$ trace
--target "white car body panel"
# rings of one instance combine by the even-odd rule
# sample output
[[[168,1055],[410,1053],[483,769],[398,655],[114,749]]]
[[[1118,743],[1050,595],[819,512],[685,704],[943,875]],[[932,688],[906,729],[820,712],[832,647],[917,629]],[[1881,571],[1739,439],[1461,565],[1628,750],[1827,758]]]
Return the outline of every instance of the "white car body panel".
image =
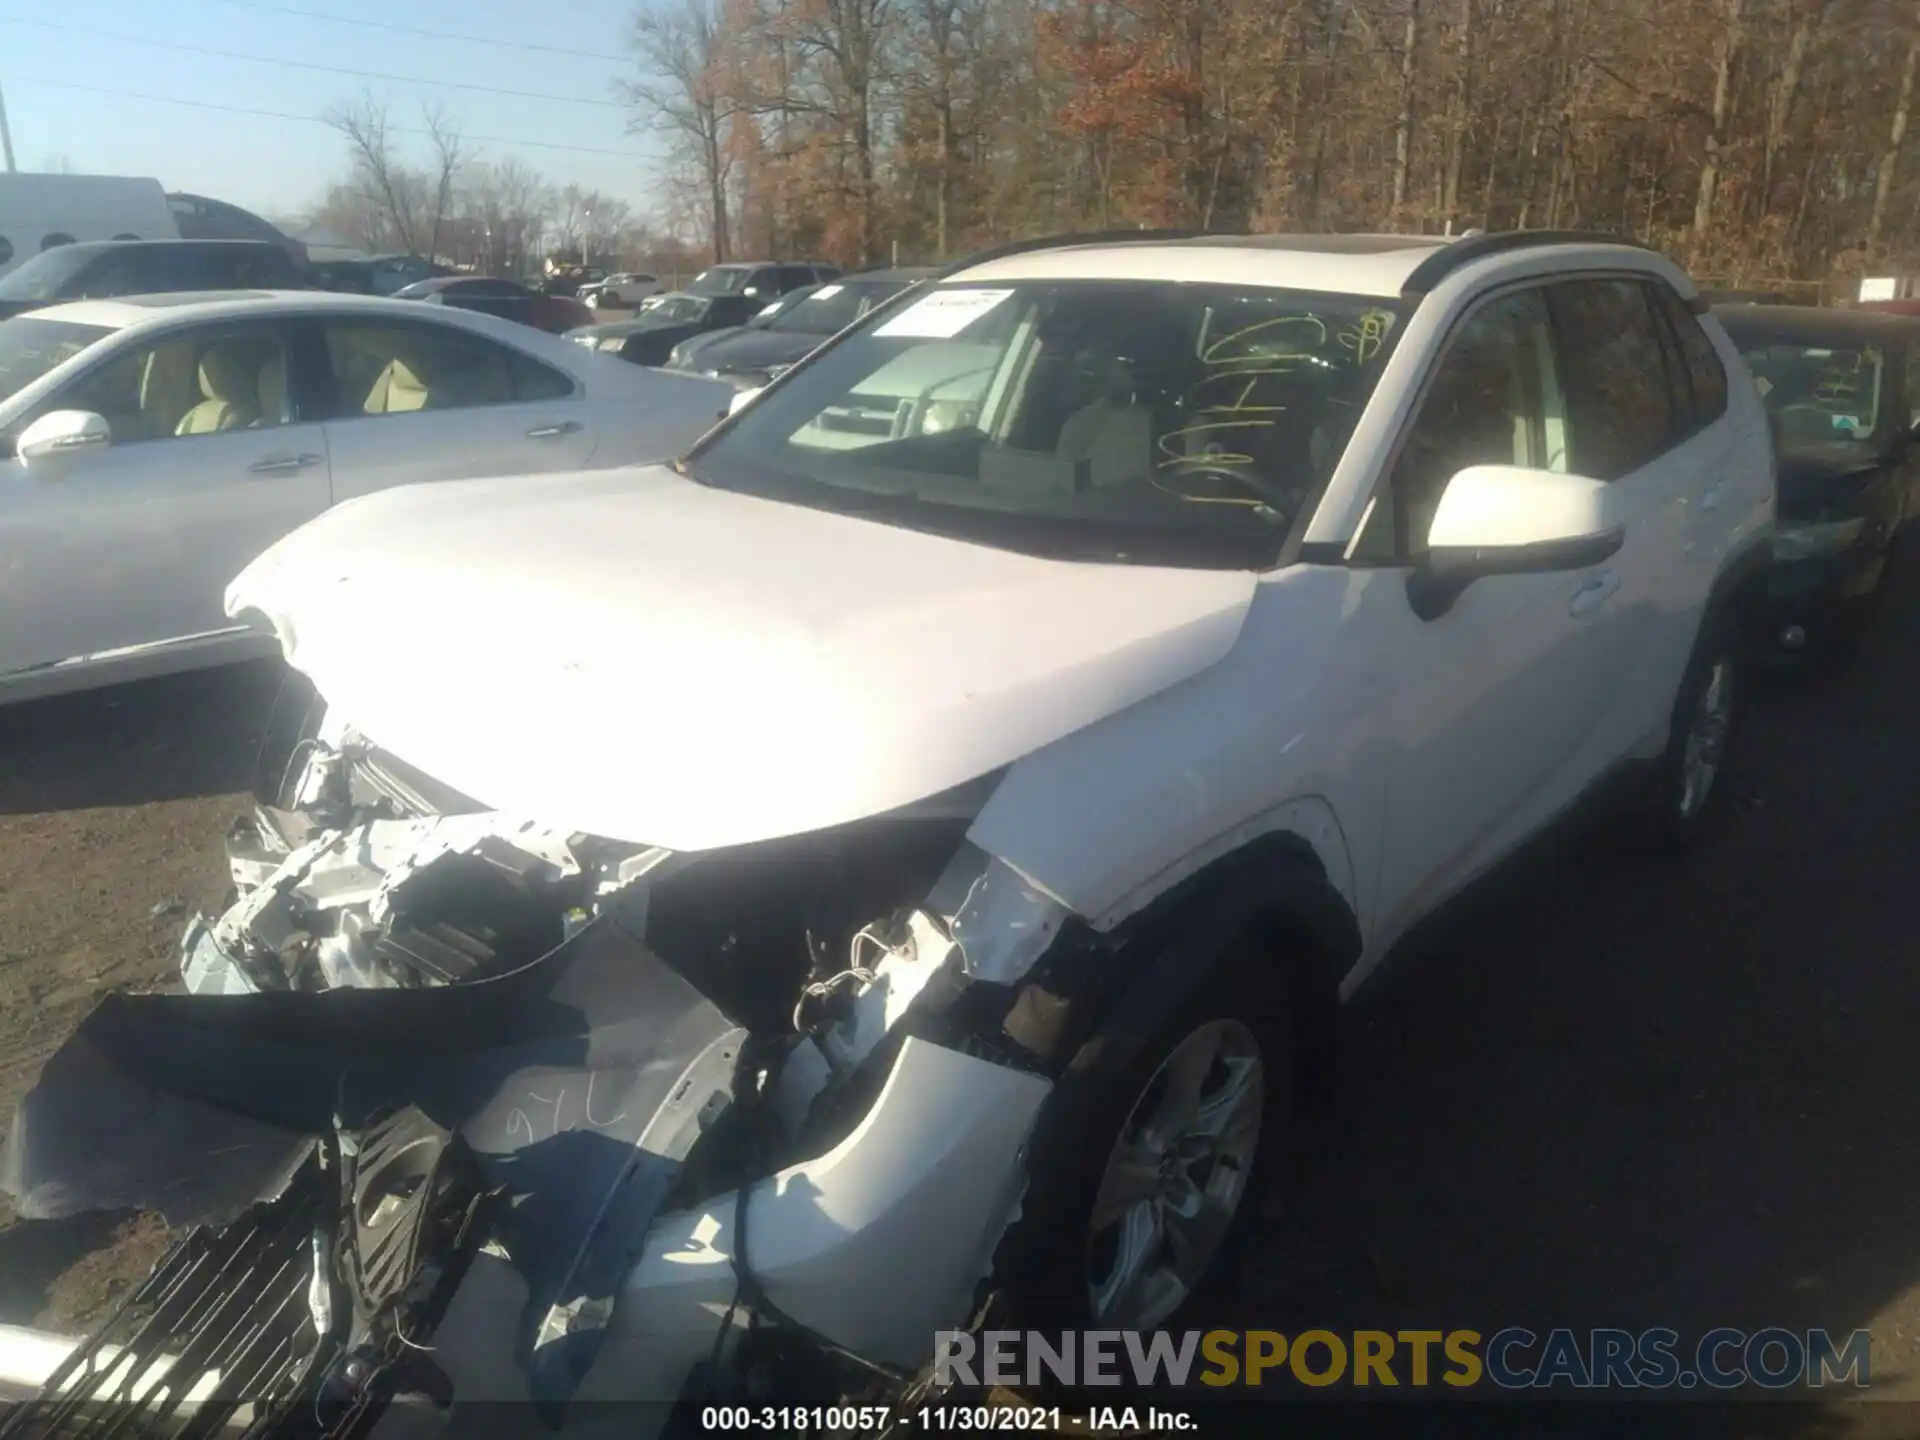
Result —
[[[35,318],[102,326],[115,332],[0,403],[0,433],[10,434],[51,405],[74,380],[128,350],[210,325],[336,318],[396,320],[476,334],[568,375],[574,393],[549,401],[330,420],[124,444],[36,462],[0,461],[8,501],[0,513],[0,607],[21,620],[0,635],[0,703],[271,653],[259,634],[230,622],[222,609],[223,587],[263,549],[340,501],[396,485],[507,473],[534,475],[671,457],[718,419],[735,392],[725,383],[627,365],[517,324],[461,310],[354,296],[264,292],[240,297],[82,302],[33,312]]]
[[[768,839],[865,817],[964,783],[1203,670],[1231,651],[1256,583],[1250,574],[1049,561],[704,487],[660,468],[587,474],[535,486],[515,479],[396,491],[341,508],[267,552],[230,587],[228,613],[260,612],[274,625],[289,659],[366,735],[479,802],[607,837],[690,851]],[[438,670],[488,675],[495,698],[479,712],[456,687],[421,685],[411,638],[432,648]]]

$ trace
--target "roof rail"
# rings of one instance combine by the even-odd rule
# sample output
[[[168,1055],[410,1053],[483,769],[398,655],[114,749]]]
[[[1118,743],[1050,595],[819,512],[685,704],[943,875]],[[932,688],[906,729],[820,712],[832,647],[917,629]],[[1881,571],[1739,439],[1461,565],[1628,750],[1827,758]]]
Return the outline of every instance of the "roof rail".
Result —
[[[1049,249],[1089,245],[1174,241],[1195,239],[1222,233],[1200,229],[1133,229],[1061,234],[1011,242],[971,254],[942,268],[935,278],[942,279],[960,271],[986,262]]]
[[[1628,247],[1658,254],[1654,248],[1629,237],[1599,232],[1548,230],[1522,230],[1471,234],[1435,250],[1408,275],[1402,286],[1403,299],[1415,300],[1428,294],[1452,273],[1472,262],[1508,251],[1538,246],[1603,244]]]

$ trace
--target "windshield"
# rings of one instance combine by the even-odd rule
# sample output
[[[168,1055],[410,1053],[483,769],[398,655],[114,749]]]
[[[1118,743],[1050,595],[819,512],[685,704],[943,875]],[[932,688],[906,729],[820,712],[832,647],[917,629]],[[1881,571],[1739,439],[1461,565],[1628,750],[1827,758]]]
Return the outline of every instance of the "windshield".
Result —
[[[860,318],[877,305],[906,287],[899,281],[862,284],[837,283],[820,286],[809,296],[776,316],[766,328],[776,332],[824,336],[836,333]]]
[[[1781,444],[1796,445],[1863,439],[1878,429],[1883,356],[1875,346],[1825,346],[1761,335],[1735,335],[1735,340],[1767,406],[1777,415]]]
[[[112,332],[109,328],[42,319],[33,314],[0,321],[0,402],[7,400],[29,385]]]
[[[683,294],[664,298],[646,311],[649,321],[678,322],[699,320],[709,308],[709,301],[690,294]]]
[[[0,280],[0,301],[45,301],[58,299],[69,281],[95,257],[96,251],[61,246],[44,252],[23,263]]]
[[[701,272],[687,288],[688,293],[703,295],[737,294],[746,288],[751,271],[745,268],[730,267],[711,267]]]
[[[1336,463],[1374,385],[1398,327],[1398,306],[1374,299],[1211,284],[1073,281],[941,286],[827,350],[769,391],[688,458],[687,472],[703,483],[1013,548],[1096,559],[1251,568],[1269,563]]]

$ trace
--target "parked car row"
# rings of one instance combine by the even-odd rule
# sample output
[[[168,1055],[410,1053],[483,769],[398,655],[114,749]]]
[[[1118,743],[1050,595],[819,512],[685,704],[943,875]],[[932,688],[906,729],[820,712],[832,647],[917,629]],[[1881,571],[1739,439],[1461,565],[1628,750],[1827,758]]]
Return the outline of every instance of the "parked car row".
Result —
[[[0,1332],[0,1379],[54,1403],[164,1404],[211,1373],[260,1375],[252,1433],[275,1438],[371,1417],[428,1353],[433,1402],[757,1402],[776,1381],[885,1409],[927,1389],[934,1337],[998,1313],[1043,1330],[1204,1329],[1206,1288],[1282,1173],[1309,1161],[1343,1011],[1414,928],[1577,805],[1609,795],[1625,832],[1658,853],[1700,842],[1725,813],[1756,611],[1772,615],[1784,570],[1905,517],[1882,493],[1913,411],[1896,321],[1833,336],[1785,313],[1717,315],[1673,261],[1603,236],[1139,236],[1009,245],[942,272],[819,278],[780,318],[753,325],[750,266],[664,298],[626,334],[567,343],[485,316],[334,297],[71,305],[24,317],[0,429],[24,464],[21,492],[88,497],[23,538],[50,568],[25,580],[96,619],[142,603],[139,577],[178,554],[227,587],[218,623],[183,583],[177,609],[277,644],[295,673],[253,812],[228,838],[235,898],[182,937],[183,996],[114,996],[51,1061],[19,1112],[2,1179],[27,1217],[143,1205],[195,1230],[106,1329],[84,1341]],[[499,458],[468,432],[496,412],[539,445],[651,416],[611,469],[470,479],[359,494],[264,547],[273,488],[322,465],[367,491],[396,394],[473,466]],[[115,509],[115,487],[43,483],[38,468],[113,456],[123,435],[182,447],[231,442],[224,492],[183,471],[180,529],[143,544],[160,504]],[[613,360],[734,298],[734,330],[680,351],[681,375]],[[428,325],[487,351],[443,373],[397,332]],[[1800,438],[1851,450],[1797,492]],[[148,1356],[188,1356],[195,1372],[147,1389]],[[208,546],[211,517],[244,517],[229,549]],[[92,530],[100,550],[61,563],[62,538]],[[668,1419],[659,1405],[622,1414],[650,1434]]]

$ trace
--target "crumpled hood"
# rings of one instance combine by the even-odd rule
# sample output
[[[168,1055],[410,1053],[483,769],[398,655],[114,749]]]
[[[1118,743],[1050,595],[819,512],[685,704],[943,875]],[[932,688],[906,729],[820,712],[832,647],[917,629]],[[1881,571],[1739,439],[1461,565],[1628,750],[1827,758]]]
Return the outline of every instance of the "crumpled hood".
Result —
[[[896,808],[975,778],[1212,666],[1232,647],[1257,584],[1251,572],[1161,569],[1037,558],[705,487],[658,466],[564,476],[450,482],[385,491],[338,506],[262,554],[228,589],[229,614],[257,611],[271,619],[291,663],[311,677],[331,706],[375,742],[481,804],[594,835],[691,851],[805,832]]]

